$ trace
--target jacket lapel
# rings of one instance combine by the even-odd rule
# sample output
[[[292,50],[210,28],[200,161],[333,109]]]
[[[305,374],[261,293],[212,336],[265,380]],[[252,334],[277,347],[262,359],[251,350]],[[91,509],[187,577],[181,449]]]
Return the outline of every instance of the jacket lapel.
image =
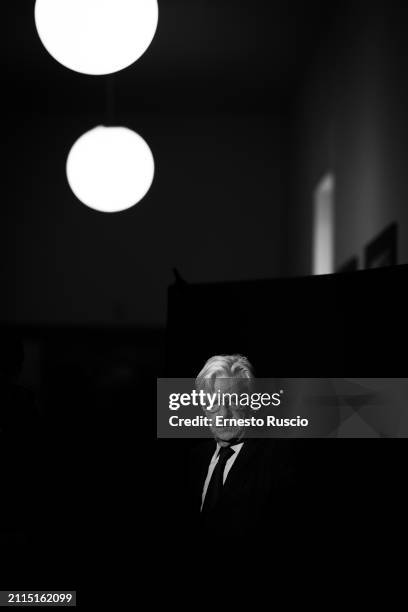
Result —
[[[259,440],[253,439],[248,439],[244,444],[237,458],[234,462],[229,472],[223,488],[223,495],[228,493],[230,491],[234,490],[234,487],[238,486],[242,477],[243,472],[260,449]]]
[[[216,448],[216,443],[212,440],[208,440],[208,442],[201,445],[199,449],[196,449],[195,466],[194,470],[195,476],[193,481],[195,497],[200,509],[202,493],[210,462]]]

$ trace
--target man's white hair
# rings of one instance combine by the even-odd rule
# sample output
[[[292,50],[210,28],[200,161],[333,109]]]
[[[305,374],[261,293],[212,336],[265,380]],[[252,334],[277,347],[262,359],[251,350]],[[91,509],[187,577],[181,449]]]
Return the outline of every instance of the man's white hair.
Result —
[[[216,378],[232,378],[247,379],[248,383],[254,378],[253,368],[246,356],[237,354],[231,355],[216,355],[207,360],[204,366],[196,378],[196,388],[200,389],[204,387],[213,387]]]

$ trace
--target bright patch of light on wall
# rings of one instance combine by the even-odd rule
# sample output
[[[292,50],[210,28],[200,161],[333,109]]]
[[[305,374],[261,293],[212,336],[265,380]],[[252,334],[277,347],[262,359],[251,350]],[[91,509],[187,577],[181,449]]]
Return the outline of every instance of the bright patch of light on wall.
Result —
[[[318,183],[314,192],[313,244],[312,263],[312,271],[313,275],[330,274],[334,272],[334,250],[335,246],[334,242],[335,236],[335,178],[333,173],[327,173]]]
[[[154,175],[154,160],[151,150],[143,138],[133,131],[124,127],[109,127],[99,126],[82,135],[74,144],[69,153],[67,160],[66,169],[68,182],[73,192],[80,201],[91,208],[104,212],[116,212],[127,209],[136,204],[143,198],[148,191],[152,183]]]
[[[158,20],[158,7],[157,0],[36,0],[35,9],[35,22],[38,34],[43,44],[52,57],[66,67],[78,72],[93,75],[98,75],[114,73],[134,63],[146,50],[154,37]]]

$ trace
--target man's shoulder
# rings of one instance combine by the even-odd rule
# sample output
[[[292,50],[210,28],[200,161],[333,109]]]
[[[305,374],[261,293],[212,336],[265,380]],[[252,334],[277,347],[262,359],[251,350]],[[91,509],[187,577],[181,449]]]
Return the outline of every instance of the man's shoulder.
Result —
[[[296,458],[293,440],[283,439],[249,439],[243,447],[247,446],[247,454],[251,457],[252,463],[256,463],[264,471],[270,473],[274,480],[282,478],[291,480],[296,468]]]

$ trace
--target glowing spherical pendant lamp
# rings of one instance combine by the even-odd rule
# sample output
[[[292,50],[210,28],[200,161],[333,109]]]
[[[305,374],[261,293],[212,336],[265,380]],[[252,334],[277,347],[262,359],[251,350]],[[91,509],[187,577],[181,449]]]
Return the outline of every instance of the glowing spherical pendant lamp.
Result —
[[[129,208],[138,203],[146,194],[150,188],[154,175],[154,160],[151,150],[143,138],[134,131],[124,127],[109,127],[99,126],[82,135],[73,145],[67,158],[66,169],[68,182],[73,192],[82,203],[93,209],[104,212],[118,212]]]
[[[43,44],[52,57],[66,67],[78,72],[93,75],[100,75],[114,73],[134,63],[146,50],[154,37],[158,20],[158,7],[157,0],[36,0],[35,9],[35,22],[38,34]]]

